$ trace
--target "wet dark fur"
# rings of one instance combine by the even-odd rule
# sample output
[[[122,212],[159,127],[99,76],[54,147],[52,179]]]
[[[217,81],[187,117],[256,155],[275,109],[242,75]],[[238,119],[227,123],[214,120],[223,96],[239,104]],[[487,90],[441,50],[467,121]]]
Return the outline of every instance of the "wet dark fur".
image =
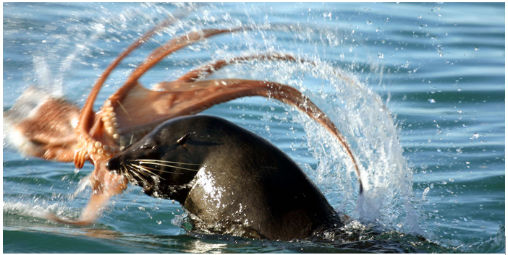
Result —
[[[310,237],[315,231],[321,231],[329,227],[340,227],[342,223],[336,213],[319,190],[290,158],[269,142],[249,131],[221,118],[200,115],[176,118],[163,123],[138,142],[130,146],[109,161],[108,168],[126,175],[133,182],[143,187],[147,195],[174,199],[181,203],[188,211],[195,230],[214,233],[256,238],[287,240]]]

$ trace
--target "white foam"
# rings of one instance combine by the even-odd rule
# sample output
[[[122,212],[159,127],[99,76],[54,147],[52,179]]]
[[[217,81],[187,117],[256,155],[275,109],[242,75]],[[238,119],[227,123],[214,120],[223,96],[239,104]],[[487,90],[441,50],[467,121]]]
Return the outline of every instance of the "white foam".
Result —
[[[3,201],[3,212],[6,213],[17,214],[17,215],[33,217],[40,218],[44,219],[46,214],[56,209],[58,204],[48,205],[39,205],[31,203],[19,202],[7,202]]]

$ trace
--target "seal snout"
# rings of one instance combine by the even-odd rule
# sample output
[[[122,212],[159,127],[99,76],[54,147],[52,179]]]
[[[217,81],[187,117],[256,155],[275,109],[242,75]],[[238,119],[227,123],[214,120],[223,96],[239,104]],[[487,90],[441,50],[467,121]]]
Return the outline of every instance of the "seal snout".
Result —
[[[115,158],[111,158],[108,162],[105,163],[105,167],[110,171],[116,171],[120,170],[120,166],[121,164],[119,159],[114,157]]]

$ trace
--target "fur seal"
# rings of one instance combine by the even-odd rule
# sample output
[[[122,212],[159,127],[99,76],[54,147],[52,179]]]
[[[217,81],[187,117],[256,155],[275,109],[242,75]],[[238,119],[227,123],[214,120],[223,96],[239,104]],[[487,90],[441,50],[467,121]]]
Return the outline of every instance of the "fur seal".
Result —
[[[193,231],[263,239],[280,240],[302,239],[310,236],[316,231],[324,230],[330,226],[335,228],[343,225],[339,217],[323,195],[293,160],[279,149],[261,137],[226,120],[217,117],[201,115],[174,118],[161,124],[142,139],[128,147],[109,160],[106,165],[109,170],[125,176],[132,182],[143,187],[147,195],[177,200],[190,214],[190,219],[194,226]]]

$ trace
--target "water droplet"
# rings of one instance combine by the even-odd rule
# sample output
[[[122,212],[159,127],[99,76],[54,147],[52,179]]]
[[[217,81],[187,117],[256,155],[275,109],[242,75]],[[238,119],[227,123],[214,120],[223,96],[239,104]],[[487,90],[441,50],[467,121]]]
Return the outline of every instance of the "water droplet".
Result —
[[[378,53],[378,58],[383,59],[384,58],[384,54],[380,53]]]
[[[323,13],[324,18],[328,18],[327,17],[331,19],[332,15],[330,11],[329,13]]]
[[[423,199],[425,199],[426,196],[430,190],[430,187],[428,187],[423,191],[422,198]]]
[[[477,47],[475,47],[475,51],[478,51],[480,49]]]
[[[435,103],[437,102],[433,99],[429,99],[427,100],[431,103]]]

